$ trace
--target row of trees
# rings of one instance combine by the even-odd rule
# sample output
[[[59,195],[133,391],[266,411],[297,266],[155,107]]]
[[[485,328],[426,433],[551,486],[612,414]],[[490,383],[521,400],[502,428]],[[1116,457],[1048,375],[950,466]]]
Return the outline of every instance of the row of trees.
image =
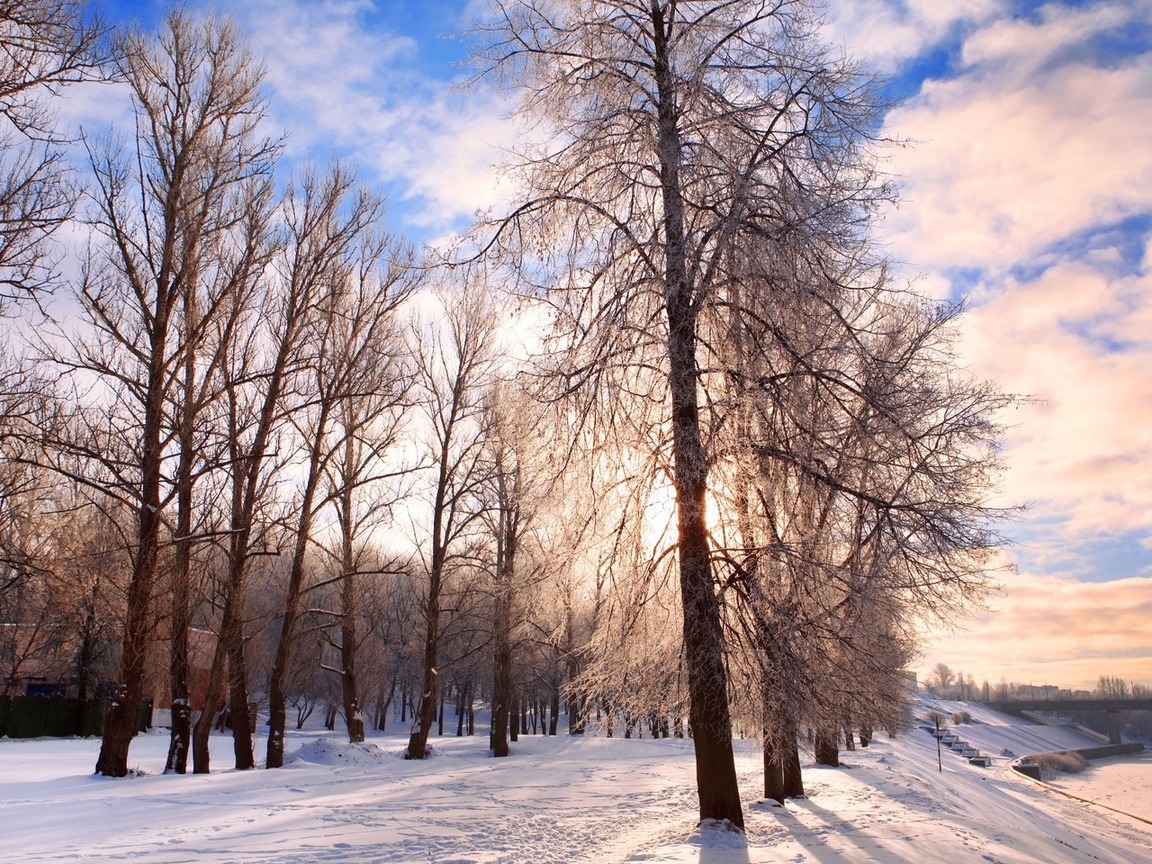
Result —
[[[1128,680],[1116,675],[1100,675],[1092,690],[1063,688],[1058,685],[1010,682],[1002,678],[998,684],[992,685],[986,680],[979,686],[971,674],[965,676],[961,671],[953,671],[946,663],[938,662],[934,666],[926,684],[929,690],[938,696],[966,701],[1052,700],[1149,698],[1150,688],[1142,683]]]
[[[45,509],[91,513],[120,564],[115,600],[119,666],[98,771],[122,776],[154,648],[164,644],[174,714],[170,769],[207,771],[213,708],[228,699],[238,769],[255,766],[249,708],[255,681],[265,682],[271,725],[266,766],[282,764],[287,713],[318,665],[333,670],[350,736],[362,739],[367,699],[384,715],[397,689],[414,697],[408,757],[423,758],[446,695],[491,701],[493,754],[505,755],[524,687],[547,693],[553,725],[565,695],[573,732],[598,715],[674,735],[686,725],[696,747],[700,817],[744,825],[731,746],[734,723],[763,737],[766,796],[802,794],[797,733],[811,728],[819,760],[901,718],[916,619],[948,614],[980,598],[997,536],[985,497],[996,470],[994,414],[1011,400],[960,372],[951,346],[958,308],[928,301],[893,280],[869,228],[894,193],[872,154],[886,105],[868,76],[821,45],[816,13],[800,0],[557,2],[499,2],[479,29],[481,75],[524,93],[523,111],[545,128],[508,168],[524,195],[512,212],[483,222],[437,267],[382,231],[383,201],[341,165],[278,181],[278,141],[264,133],[259,66],[227,21],[171,13],[157,36],[119,33],[93,65],[131,90],[136,123],[130,137],[86,137],[90,250],[70,288],[82,323],[38,340],[38,374],[15,368],[4,390],[4,469],[18,479],[2,497],[7,511]],[[189,647],[195,638],[212,646],[204,711],[192,729]],[[32,585],[32,547],[9,529],[5,548],[24,550],[11,584]],[[73,9],[75,39],[99,44],[89,19]],[[37,554],[54,573],[62,546],[54,539]]]

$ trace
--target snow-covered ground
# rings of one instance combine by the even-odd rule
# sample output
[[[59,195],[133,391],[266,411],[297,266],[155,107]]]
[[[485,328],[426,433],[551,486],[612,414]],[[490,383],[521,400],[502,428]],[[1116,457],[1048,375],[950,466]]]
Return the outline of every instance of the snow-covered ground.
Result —
[[[882,734],[869,748],[846,753],[840,770],[805,765],[806,797],[782,808],[759,801],[759,755],[753,742],[737,742],[748,835],[696,827],[691,742],[586,738],[522,738],[509,759],[489,758],[485,736],[434,739],[435,756],[418,764],[398,758],[405,742],[398,730],[353,748],[332,732],[293,733],[288,749],[296,754],[284,770],[230,771],[231,739],[213,739],[213,764],[222,769],[208,776],[162,776],[167,735],[151,733],[134,741],[131,760],[145,774],[115,781],[92,775],[98,740],[0,740],[0,862],[121,861],[139,858],[159,864],[327,864],[555,862],[682,864],[766,864],[772,862],[1063,864],[1067,862],[1152,862],[1152,825],[1066,798],[1011,771],[1006,757],[984,770],[946,751],[938,774],[934,738],[917,728],[892,741]],[[970,706],[975,721],[960,730],[985,752],[1024,752],[1094,744],[1068,730],[1035,726]],[[1123,803],[1138,816],[1152,798],[1146,773],[1123,790]],[[1115,794],[1105,772],[1093,770],[1060,786],[1084,781],[1092,795]]]
[[[1145,819],[1152,823],[1152,767],[1152,751],[1146,750],[1143,754],[1095,761],[1090,762],[1084,773],[1058,776],[1050,781],[1050,785],[1069,794]]]

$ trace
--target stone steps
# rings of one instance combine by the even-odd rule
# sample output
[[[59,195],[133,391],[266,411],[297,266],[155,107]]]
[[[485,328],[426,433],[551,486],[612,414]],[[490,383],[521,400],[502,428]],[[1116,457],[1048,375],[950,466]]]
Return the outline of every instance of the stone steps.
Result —
[[[972,747],[953,732],[937,729],[933,726],[922,725],[921,728],[938,739],[942,747],[946,747],[951,751],[968,760],[969,764],[984,767],[991,767],[993,757],[981,754],[979,750]]]

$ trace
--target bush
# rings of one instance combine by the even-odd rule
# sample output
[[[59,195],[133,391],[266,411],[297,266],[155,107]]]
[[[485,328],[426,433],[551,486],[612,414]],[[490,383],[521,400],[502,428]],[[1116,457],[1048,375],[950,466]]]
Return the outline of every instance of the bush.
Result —
[[[947,725],[948,717],[940,712],[934,711],[930,711],[925,716],[924,720],[930,724],[935,724],[937,728],[943,729]]]
[[[1077,752],[1071,751],[1038,754],[1031,760],[1040,767],[1042,775],[1050,776],[1055,773],[1073,774],[1082,772],[1087,767],[1087,760]]]
[[[951,722],[955,725],[967,724],[972,722],[971,714],[967,711],[958,711],[951,714]]]

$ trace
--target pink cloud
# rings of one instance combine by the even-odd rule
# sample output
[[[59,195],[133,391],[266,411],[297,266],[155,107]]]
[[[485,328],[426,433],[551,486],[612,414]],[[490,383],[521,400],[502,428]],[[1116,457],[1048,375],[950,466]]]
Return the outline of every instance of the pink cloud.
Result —
[[[1152,55],[1139,55],[1105,67],[1072,60],[1037,71],[1075,37],[1083,39],[1095,31],[1076,31],[1074,25],[1082,19],[1101,27],[1118,22],[1122,13],[1108,7],[1072,20],[1051,15],[1037,24],[1001,20],[968,38],[964,52],[971,65],[954,79],[926,82],[920,96],[888,117],[890,132],[918,143],[892,155],[892,171],[904,180],[904,206],[889,219],[889,233],[897,247],[921,267],[961,266],[986,268],[999,273],[1048,249],[1054,242],[1089,227],[1145,211],[1152,200]]]
[[[1004,420],[1010,425],[1005,441],[1008,469],[1002,494],[1007,501],[1033,501],[1042,515],[1057,515],[1066,521],[1066,530],[1075,534],[1115,533],[1152,527],[1152,375],[1152,340],[1145,326],[1152,315],[1152,277],[1115,277],[1082,262],[1055,266],[1033,282],[1006,280],[1001,291],[981,299],[964,324],[963,351],[976,374],[994,380],[1007,391],[1031,395],[1037,402],[1022,406]],[[1114,350],[1121,339],[1125,350]]]
[[[1012,578],[1003,595],[994,602],[995,611],[977,617],[953,634],[938,634],[921,664],[921,678],[937,661],[974,676],[978,683],[986,679],[995,684],[1003,677],[1009,681],[1057,684],[1064,687],[1091,688],[1102,673],[1152,685],[1152,578],[1137,577],[1101,583],[1091,583],[1040,576],[1021,575]]]

